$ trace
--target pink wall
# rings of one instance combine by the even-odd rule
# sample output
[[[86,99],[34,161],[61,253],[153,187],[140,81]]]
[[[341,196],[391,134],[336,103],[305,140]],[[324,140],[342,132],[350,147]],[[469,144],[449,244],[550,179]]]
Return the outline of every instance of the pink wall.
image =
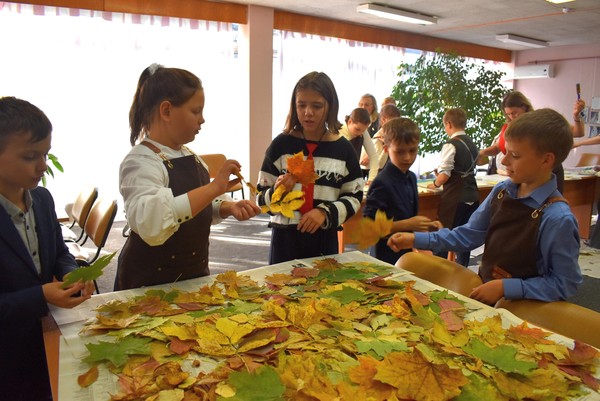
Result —
[[[567,46],[530,50],[517,52],[515,56],[515,66],[520,66],[534,64],[552,64],[554,68],[554,77],[550,78],[514,80],[514,88],[524,93],[531,101],[535,108],[549,107],[561,112],[570,122],[572,118],[572,111],[576,96],[575,86],[577,82],[581,84],[581,95],[587,105],[591,104],[592,97],[600,97],[600,43],[587,46]],[[566,167],[575,165],[581,153],[600,153],[600,145],[575,148],[564,163]]]

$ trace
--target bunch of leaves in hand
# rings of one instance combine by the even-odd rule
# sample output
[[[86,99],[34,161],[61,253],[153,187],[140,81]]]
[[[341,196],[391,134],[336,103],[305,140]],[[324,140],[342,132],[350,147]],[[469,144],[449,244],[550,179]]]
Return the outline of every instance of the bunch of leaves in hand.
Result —
[[[303,191],[291,191],[285,194],[285,187],[282,185],[276,188],[271,197],[271,201],[270,205],[261,206],[262,213],[270,212],[273,213],[279,213],[289,218],[294,218],[294,211],[299,209],[305,202]]]
[[[364,217],[360,220],[358,228],[350,232],[349,243],[357,243],[359,249],[365,249],[377,243],[380,239],[385,237],[390,234],[393,222],[393,219],[388,219],[386,213],[382,210],[378,210],[374,220],[369,217]]]

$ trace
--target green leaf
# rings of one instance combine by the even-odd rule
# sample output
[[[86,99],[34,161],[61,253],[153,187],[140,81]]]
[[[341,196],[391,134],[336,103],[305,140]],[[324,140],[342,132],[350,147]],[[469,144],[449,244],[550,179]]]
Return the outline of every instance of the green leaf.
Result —
[[[342,304],[347,304],[354,301],[361,301],[366,298],[364,292],[354,288],[348,286],[344,286],[342,290],[334,291],[323,296],[323,298],[332,298],[338,300]]]
[[[119,342],[105,342],[101,341],[97,344],[91,343],[85,345],[88,350],[90,355],[84,359],[86,362],[91,363],[99,362],[105,360],[112,362],[117,367],[124,365],[127,361],[129,355],[150,355],[151,353],[149,343],[153,340],[149,338],[126,337],[126,338]]]
[[[173,303],[173,302],[179,294],[180,293],[179,291],[174,289],[168,292],[165,291],[160,289],[152,289],[145,292],[146,297],[147,296],[156,296],[160,298],[160,299],[169,303]]]
[[[218,397],[217,401],[284,401],[284,396],[285,388],[275,370],[269,366],[262,366],[253,373],[245,371],[231,373],[228,379],[228,384],[232,386],[236,392],[233,397]]]
[[[364,341],[362,340],[354,342],[359,352],[362,353],[366,353],[372,350],[381,360],[387,354],[393,351],[400,351],[407,352],[409,349],[406,343],[402,341],[390,341],[374,339],[375,340],[368,340]]]
[[[507,345],[501,345],[491,349],[480,340],[476,339],[472,339],[463,349],[467,353],[478,358],[487,363],[495,366],[502,371],[509,373],[516,373],[526,375],[538,366],[535,362],[522,361],[516,359],[517,350],[515,347]]]
[[[62,288],[65,288],[74,284],[80,281],[84,282],[91,281],[95,280],[101,276],[104,268],[110,263],[111,259],[115,256],[116,252],[114,252],[111,254],[100,257],[93,263],[89,266],[81,267],[67,274],[63,277],[63,281]]]

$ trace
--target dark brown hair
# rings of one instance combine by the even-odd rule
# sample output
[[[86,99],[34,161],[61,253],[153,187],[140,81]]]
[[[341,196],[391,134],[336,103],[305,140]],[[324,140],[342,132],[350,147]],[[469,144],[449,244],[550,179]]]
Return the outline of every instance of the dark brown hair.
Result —
[[[291,98],[290,107],[283,132],[288,134],[295,130],[301,130],[302,128],[298,116],[296,108],[296,96],[299,91],[310,89],[319,93],[326,100],[328,107],[328,114],[326,118],[326,123],[328,131],[337,134],[342,125],[337,118],[339,110],[339,103],[337,93],[332,81],[325,73],[314,71],[307,74],[300,79],[295,86]]]
[[[352,119],[355,123],[359,123],[366,124],[367,126],[371,123],[370,118],[370,116],[367,110],[362,108],[355,108],[350,114],[345,117],[345,122],[348,123],[349,119]]]
[[[530,101],[522,92],[518,91],[511,91],[506,93],[502,101],[501,105],[503,114],[505,108],[516,107],[523,108],[525,112],[529,112],[534,110],[534,109]],[[506,117],[508,121],[508,116],[506,116]]]
[[[129,114],[130,134],[130,142],[133,147],[149,130],[153,115],[163,101],[169,101],[173,106],[177,107],[182,105],[188,101],[196,92],[203,89],[201,80],[189,71],[176,68],[166,68],[157,64],[153,64],[144,70],[140,76]]]
[[[40,141],[48,137],[52,131],[52,124],[48,118],[41,109],[27,101],[13,97],[2,97],[0,100],[0,151],[4,150],[9,136],[17,134],[30,134],[32,143]]]
[[[420,138],[420,130],[416,123],[410,119],[402,117],[394,118],[385,123],[382,128],[384,144],[389,147],[392,143],[397,142],[408,144],[412,144],[414,142],[418,142]]]
[[[572,130],[568,121],[559,113],[554,110],[547,108],[525,113],[509,124],[505,134],[507,140],[513,139],[522,140],[528,139],[532,147],[540,153],[553,153],[555,156],[555,167],[563,162],[569,154],[573,144]]]

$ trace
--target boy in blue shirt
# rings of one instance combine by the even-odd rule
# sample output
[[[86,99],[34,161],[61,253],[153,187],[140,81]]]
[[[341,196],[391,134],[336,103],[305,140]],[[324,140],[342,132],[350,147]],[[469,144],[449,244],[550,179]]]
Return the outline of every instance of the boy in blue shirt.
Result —
[[[557,189],[556,177],[551,170],[567,157],[573,142],[570,125],[563,116],[551,109],[541,109],[524,114],[510,124],[505,134],[507,154],[503,162],[510,178],[496,185],[490,194],[465,225],[452,229],[442,229],[435,233],[396,233],[389,239],[388,245],[395,250],[413,247],[423,249],[464,251],[473,249],[485,243],[485,249],[479,273],[485,283],[473,290],[470,297],[493,306],[500,298],[513,299],[535,299],[547,302],[566,299],[575,294],[582,281],[578,260],[580,242],[577,223],[566,201]]]
[[[28,102],[12,97],[0,98],[0,394],[0,398],[15,401],[46,401],[52,399],[43,338],[41,320],[48,312],[48,304],[66,308],[71,308],[90,298],[93,291],[93,282],[78,283],[66,289],[61,288],[64,275],[78,267],[76,262],[65,246],[55,212],[55,206],[49,191],[37,185],[47,169],[46,158],[50,147],[52,126],[45,114],[38,108]]]
[[[363,215],[374,219],[377,210],[384,210],[388,218],[393,219],[392,232],[405,231],[426,231],[432,228],[439,228],[441,224],[426,217],[417,215],[418,211],[418,195],[415,174],[409,169],[417,158],[419,138],[419,129],[413,121],[407,118],[394,118],[383,125],[384,152],[388,154],[389,160],[374,180],[369,189]],[[391,264],[395,264],[399,257],[410,250],[400,250],[394,251],[387,246],[387,239],[382,239],[375,245],[375,257]]]

